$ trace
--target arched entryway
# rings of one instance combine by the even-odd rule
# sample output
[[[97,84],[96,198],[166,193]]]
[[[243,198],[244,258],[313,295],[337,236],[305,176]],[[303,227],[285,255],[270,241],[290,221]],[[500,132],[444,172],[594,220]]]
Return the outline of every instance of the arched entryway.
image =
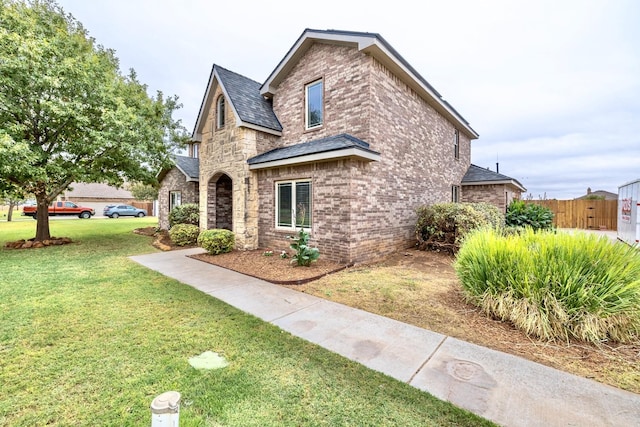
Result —
[[[233,183],[231,178],[225,174],[217,174],[208,183],[208,229],[215,228],[233,230]]]

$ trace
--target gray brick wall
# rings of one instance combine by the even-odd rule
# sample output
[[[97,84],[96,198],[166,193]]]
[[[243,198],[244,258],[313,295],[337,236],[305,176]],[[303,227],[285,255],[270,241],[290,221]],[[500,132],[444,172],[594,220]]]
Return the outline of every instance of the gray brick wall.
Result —
[[[180,191],[182,204],[192,203],[199,204],[198,186],[198,182],[187,182],[184,174],[176,168],[172,168],[162,180],[160,189],[158,195],[158,213],[159,227],[165,229],[169,229],[169,221],[168,221],[170,197],[170,192],[175,191]]]
[[[288,246],[285,236],[289,233],[276,230],[274,214],[274,182],[281,180],[311,178],[313,183],[314,223],[312,231],[312,240],[328,258],[348,262],[362,262],[381,257],[395,250],[412,246],[414,242],[415,208],[423,204],[450,201],[451,185],[459,185],[470,163],[470,139],[460,131],[460,159],[454,159],[453,142],[454,126],[382,65],[369,56],[349,47],[315,44],[299,61],[278,88],[273,101],[274,109],[284,128],[281,140],[258,145],[259,153],[280,145],[284,146],[345,132],[369,142],[372,149],[381,152],[381,161],[370,163],[347,159],[258,172],[259,194],[259,245],[279,250],[283,244]],[[319,78],[324,80],[324,126],[312,131],[304,130],[304,86]]]

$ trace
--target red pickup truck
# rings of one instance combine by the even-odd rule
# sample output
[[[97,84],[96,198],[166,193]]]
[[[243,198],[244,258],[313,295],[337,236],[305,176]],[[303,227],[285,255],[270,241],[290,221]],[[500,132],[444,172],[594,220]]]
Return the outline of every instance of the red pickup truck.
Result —
[[[79,206],[72,202],[66,201],[54,201],[48,208],[49,216],[64,215],[70,215],[77,216],[80,218],[87,219],[94,215],[96,211],[92,208],[88,207]],[[24,206],[22,214],[24,216],[30,216],[35,219],[36,219],[37,206]]]

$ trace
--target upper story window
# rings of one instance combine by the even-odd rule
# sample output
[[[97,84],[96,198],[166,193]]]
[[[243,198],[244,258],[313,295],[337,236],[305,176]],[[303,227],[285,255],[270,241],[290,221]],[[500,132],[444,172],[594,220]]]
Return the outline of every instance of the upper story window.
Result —
[[[454,157],[455,159],[459,159],[459,130],[457,129],[455,129],[454,134]]]
[[[226,104],[224,96],[221,95],[218,99],[216,109],[216,127],[219,129],[224,127],[225,123],[225,104]]]
[[[193,145],[192,143],[192,157],[194,158],[198,158],[199,156],[199,145],[198,143],[194,143]]]
[[[305,105],[306,129],[310,129],[322,126],[323,122],[323,80],[318,80],[305,86]]]

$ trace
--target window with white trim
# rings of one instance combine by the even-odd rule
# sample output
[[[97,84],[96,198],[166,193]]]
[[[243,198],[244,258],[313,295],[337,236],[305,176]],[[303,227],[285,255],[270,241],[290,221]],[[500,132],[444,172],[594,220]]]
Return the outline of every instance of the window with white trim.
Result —
[[[276,183],[276,228],[293,230],[300,228],[310,229],[312,225],[312,216],[311,212],[312,204],[311,187],[311,180],[297,180],[295,181],[284,181]]]
[[[216,121],[216,125],[218,129],[223,128],[225,124],[225,100],[224,96],[220,95],[217,102],[216,113],[217,117]]]
[[[453,185],[451,188],[451,201],[454,203],[458,203],[460,200],[460,186]]]
[[[454,157],[455,159],[459,159],[459,130],[457,129],[455,129],[454,134]]]
[[[309,84],[305,88],[305,123],[306,129],[310,129],[322,126],[323,122],[323,80],[319,80]]]
[[[169,213],[174,208],[181,205],[181,191],[170,191],[169,196]]]
[[[198,143],[194,143],[192,146],[192,157],[194,158],[198,158],[199,156],[199,148],[200,144]]]

